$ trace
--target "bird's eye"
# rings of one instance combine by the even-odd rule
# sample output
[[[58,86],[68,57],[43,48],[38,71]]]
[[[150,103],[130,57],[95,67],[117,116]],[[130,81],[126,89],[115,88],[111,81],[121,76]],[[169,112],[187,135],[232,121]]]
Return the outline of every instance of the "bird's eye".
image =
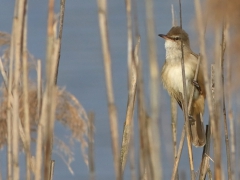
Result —
[[[180,37],[174,37],[174,40],[180,40]]]

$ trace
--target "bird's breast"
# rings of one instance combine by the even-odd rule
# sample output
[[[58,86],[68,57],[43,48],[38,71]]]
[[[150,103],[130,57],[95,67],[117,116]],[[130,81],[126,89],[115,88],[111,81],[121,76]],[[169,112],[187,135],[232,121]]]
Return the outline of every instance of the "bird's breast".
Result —
[[[181,62],[179,61],[180,62],[171,63],[166,61],[163,67],[162,72],[162,79],[164,87],[166,88],[170,95],[171,93],[171,91],[179,92],[183,94],[183,88],[182,71]],[[196,66],[192,63],[189,63],[185,61],[185,76],[186,80],[187,94],[189,94],[192,80],[193,80],[194,76],[194,70]]]

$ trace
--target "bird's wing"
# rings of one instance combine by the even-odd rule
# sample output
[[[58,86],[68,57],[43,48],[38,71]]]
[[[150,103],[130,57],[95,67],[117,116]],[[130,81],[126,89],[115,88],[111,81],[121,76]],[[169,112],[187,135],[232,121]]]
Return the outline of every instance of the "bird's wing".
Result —
[[[182,110],[182,94],[181,93],[176,91],[173,89],[172,88],[171,94],[175,99],[179,105]]]

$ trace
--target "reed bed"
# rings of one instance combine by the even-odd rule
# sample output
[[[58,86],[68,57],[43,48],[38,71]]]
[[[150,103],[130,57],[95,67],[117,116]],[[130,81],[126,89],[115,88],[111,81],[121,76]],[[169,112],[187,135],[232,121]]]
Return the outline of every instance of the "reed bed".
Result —
[[[7,146],[7,180],[20,180],[20,173],[24,173],[27,180],[33,179],[38,180],[42,179],[47,180],[54,179],[54,168],[55,162],[52,156],[54,144],[63,151],[58,153],[62,158],[70,172],[74,174],[70,164],[74,158],[70,146],[54,135],[54,126],[57,120],[72,132],[72,136],[70,138],[80,142],[84,159],[89,168],[89,176],[91,180],[98,178],[95,172],[94,139],[95,128],[94,123],[96,118],[93,112],[87,114],[82,106],[75,96],[57,86],[58,70],[61,54],[61,48],[65,6],[65,0],[61,0],[60,13],[59,19],[56,18],[54,10],[54,0],[49,0],[48,9],[46,64],[46,79],[42,79],[42,62],[36,59],[28,52],[27,37],[28,2],[24,0],[16,0],[11,34],[0,32],[0,48],[4,50],[0,57],[0,71],[3,81],[0,91],[0,147]],[[205,3],[195,0],[195,19],[199,45],[198,65],[195,72],[194,80],[196,81],[200,64],[203,66],[206,91],[207,110],[209,118],[206,124],[206,145],[202,148],[201,161],[199,167],[194,167],[193,147],[190,140],[188,115],[190,111],[195,88],[193,85],[189,102],[184,99],[184,117],[177,119],[177,107],[175,99],[171,99],[171,117],[173,158],[171,180],[184,179],[218,179],[216,180],[227,179],[231,180],[238,179],[239,168],[239,139],[235,128],[240,126],[237,113],[239,109],[237,100],[239,96],[239,70],[240,65],[238,60],[240,43],[239,29],[240,5],[239,0],[227,1],[206,0]],[[141,54],[141,37],[139,33],[137,7],[138,1],[125,0],[127,24],[127,38],[128,89],[124,129],[122,135],[118,131],[118,119],[116,103],[114,96],[112,64],[108,30],[108,0],[97,0],[99,24],[105,77],[111,140],[115,174],[117,180],[123,180],[127,161],[130,161],[131,179],[152,180],[165,179],[165,168],[162,159],[162,144],[160,136],[162,134],[159,127],[163,117],[160,104],[160,69],[157,59],[157,54],[155,24],[156,19],[153,12],[154,2],[150,0],[145,0],[146,16],[147,43],[149,70],[149,82],[150,95],[146,97],[143,89],[149,84],[143,81],[143,66]],[[185,138],[187,142],[189,169],[184,166],[184,172],[190,171],[188,178],[178,172]],[[25,160],[26,172],[21,172],[19,165],[19,151],[25,152]],[[208,53],[205,37],[207,33],[211,34],[214,40],[213,47]],[[177,142],[178,131],[178,121],[184,121],[180,141]],[[179,23],[182,28],[182,21],[181,0],[179,0]],[[32,80],[28,72],[34,68],[37,78]],[[172,25],[175,26],[177,22],[172,5]],[[184,58],[182,56],[182,75],[185,80]],[[186,98],[186,82],[183,80],[184,96]],[[150,109],[145,102],[146,98],[150,99]],[[138,123],[134,125],[134,114],[136,114]],[[139,142],[138,149],[134,144],[136,138]],[[35,152],[31,151],[31,146],[35,146]],[[137,125],[139,131],[134,133],[134,130]],[[227,149],[224,155],[223,145]],[[226,166],[222,160],[226,157]],[[120,144],[120,136],[122,136],[121,147]],[[210,60],[209,54],[214,58]],[[85,150],[89,146],[87,154]]]

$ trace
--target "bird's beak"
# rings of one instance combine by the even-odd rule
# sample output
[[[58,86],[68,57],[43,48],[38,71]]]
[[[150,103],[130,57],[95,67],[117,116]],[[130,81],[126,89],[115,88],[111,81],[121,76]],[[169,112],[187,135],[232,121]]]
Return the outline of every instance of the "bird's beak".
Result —
[[[167,35],[161,34],[157,35],[166,40],[167,39],[169,39]]]

